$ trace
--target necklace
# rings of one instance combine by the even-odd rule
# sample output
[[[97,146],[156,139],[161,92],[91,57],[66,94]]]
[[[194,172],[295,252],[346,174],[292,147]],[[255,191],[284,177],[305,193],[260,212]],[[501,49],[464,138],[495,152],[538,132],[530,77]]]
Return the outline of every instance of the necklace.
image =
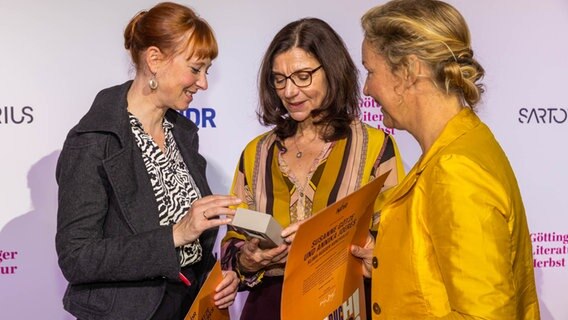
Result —
[[[296,133],[293,137],[293,141],[296,148],[297,149],[296,158],[300,159],[303,155],[303,151],[300,150],[297,143],[297,135]],[[307,142],[307,145],[309,145],[313,143],[318,137],[318,136],[316,133],[313,138]]]
[[[297,150],[296,157],[297,158],[299,159],[300,158],[303,156],[303,153],[299,148],[297,144],[296,138],[298,137],[295,134],[294,136],[294,140],[293,138],[294,144]]]
[[[326,142],[324,145],[318,156],[314,160],[305,178],[296,176],[296,175],[282,156],[282,154],[279,154],[278,161],[282,174],[294,185],[296,190],[290,201],[290,214],[291,222],[301,221],[311,216],[312,212],[312,206],[313,192],[311,191],[310,182],[314,174],[317,170],[322,160],[327,159],[334,145],[334,142]]]

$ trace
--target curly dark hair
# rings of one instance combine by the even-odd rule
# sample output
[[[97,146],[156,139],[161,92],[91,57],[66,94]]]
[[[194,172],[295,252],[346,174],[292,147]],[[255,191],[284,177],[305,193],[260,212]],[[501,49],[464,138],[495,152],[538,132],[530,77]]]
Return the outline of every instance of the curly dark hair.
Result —
[[[347,136],[350,131],[350,123],[359,116],[359,94],[358,71],[341,37],[325,21],[315,18],[304,18],[288,24],[277,33],[265,53],[259,73],[259,107],[257,113],[260,123],[266,126],[274,125],[276,135],[282,140],[295,134],[298,123],[289,116],[287,111],[272,84],[273,75],[272,70],[275,57],[280,54],[294,48],[301,48],[319,61],[326,75],[328,88],[328,92],[320,107],[312,111],[312,117],[317,120],[315,125],[326,127],[323,131],[323,139],[327,141],[333,141]]]

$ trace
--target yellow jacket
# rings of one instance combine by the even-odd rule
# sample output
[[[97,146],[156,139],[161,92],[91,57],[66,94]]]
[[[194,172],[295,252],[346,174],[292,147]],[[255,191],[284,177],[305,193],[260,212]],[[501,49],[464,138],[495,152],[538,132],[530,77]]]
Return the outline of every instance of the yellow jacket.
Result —
[[[421,158],[397,188],[387,196],[382,212],[373,260],[371,314],[374,319],[539,319],[539,310],[533,272],[532,248],[522,200],[516,179],[506,156],[490,131],[469,108],[465,108],[450,121],[434,144]]]

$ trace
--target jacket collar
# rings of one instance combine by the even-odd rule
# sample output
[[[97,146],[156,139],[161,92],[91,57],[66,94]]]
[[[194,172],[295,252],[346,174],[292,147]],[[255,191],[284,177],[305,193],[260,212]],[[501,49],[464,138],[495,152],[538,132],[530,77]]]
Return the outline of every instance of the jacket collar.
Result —
[[[119,85],[105,89],[98,93],[90,109],[84,117],[80,121],[76,129],[79,133],[88,132],[107,132],[115,134],[118,138],[122,147],[130,132],[130,126],[128,121],[127,102],[127,94],[132,84],[131,80]]]
[[[481,121],[475,113],[469,108],[465,107],[446,124],[440,135],[426,153],[422,155],[418,161],[400,184],[389,193],[385,198],[385,204],[396,201],[405,195],[414,185],[423,171],[447,146],[451,144],[460,137],[479,125]]]
[[[469,107],[465,107],[455,116],[448,122],[438,138],[436,140],[427,152],[422,156],[417,164],[417,173],[420,174],[433,158],[441,152],[444,148],[469,131],[473,128],[480,124],[480,120],[474,112]]]
[[[81,120],[76,129],[79,133],[84,132],[108,132],[116,135],[121,146],[124,147],[130,136],[131,132],[127,108],[127,95],[133,81],[131,79],[123,84],[105,89],[98,93],[90,109],[87,113]],[[180,135],[185,139],[191,139],[199,128],[189,121],[182,121],[180,116],[176,111],[169,109],[165,116],[174,126],[173,130],[174,136]]]

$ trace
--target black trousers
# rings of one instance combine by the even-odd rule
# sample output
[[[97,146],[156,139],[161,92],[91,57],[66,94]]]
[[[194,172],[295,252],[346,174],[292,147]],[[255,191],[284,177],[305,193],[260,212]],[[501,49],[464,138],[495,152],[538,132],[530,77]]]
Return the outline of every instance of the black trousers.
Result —
[[[154,320],[177,320],[175,319],[183,320],[192,304],[199,290],[197,281],[193,271],[190,267],[182,268],[181,271],[192,284],[189,288],[184,284],[180,282],[167,282],[165,293],[161,303],[156,312],[152,318]]]

